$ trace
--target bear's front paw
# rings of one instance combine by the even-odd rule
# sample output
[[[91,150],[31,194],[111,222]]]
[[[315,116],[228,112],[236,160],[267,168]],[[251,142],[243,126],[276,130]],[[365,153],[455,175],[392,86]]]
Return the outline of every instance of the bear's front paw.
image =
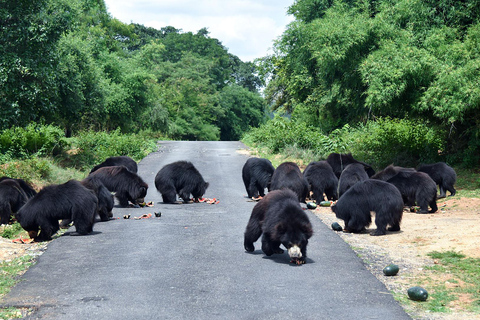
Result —
[[[244,246],[245,250],[248,252],[253,252],[255,250],[254,245],[249,243],[245,243]]]
[[[369,234],[372,236],[377,236],[386,235],[386,231],[382,231],[377,229],[377,230],[374,231]]]

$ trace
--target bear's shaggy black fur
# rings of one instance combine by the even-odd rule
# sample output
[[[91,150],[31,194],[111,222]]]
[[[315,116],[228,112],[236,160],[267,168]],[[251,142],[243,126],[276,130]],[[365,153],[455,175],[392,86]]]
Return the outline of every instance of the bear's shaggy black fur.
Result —
[[[91,190],[97,195],[98,201],[97,212],[99,216],[101,221],[107,221],[114,216],[112,212],[114,205],[114,197],[111,192],[107,189],[103,183],[98,180],[92,179],[88,177],[81,181],[82,185]]]
[[[303,173],[305,178],[309,184],[311,193],[313,191],[313,197],[317,204],[324,200],[324,193],[328,200],[336,201],[338,198],[337,190],[338,186],[338,179],[334,173],[331,166],[325,161],[316,161],[310,163],[305,169]]]
[[[94,172],[100,168],[104,167],[117,166],[124,166],[130,171],[134,173],[138,173],[138,166],[136,162],[131,158],[127,156],[117,156],[113,157],[108,158],[103,162],[93,168],[90,173]]]
[[[93,192],[85,187],[78,181],[71,180],[63,184],[46,186],[32,198],[17,212],[16,217],[21,226],[29,233],[30,237],[37,241],[48,241],[59,229],[59,219],[69,219],[74,222],[77,234],[85,235],[92,232],[95,218],[97,203],[97,198]]]
[[[277,167],[274,172],[272,176],[271,185],[271,190],[289,189],[293,191],[297,194],[299,201],[305,203],[307,195],[309,191],[309,186],[307,181],[301,172],[297,164],[290,162],[284,162]]]
[[[454,196],[456,193],[454,186],[456,182],[457,175],[454,169],[443,162],[439,162],[437,163],[420,165],[417,169],[417,171],[424,172],[428,174],[435,182],[439,186],[440,194],[437,198],[446,198],[446,191],[450,191],[450,196]]]
[[[383,181],[387,181],[394,176],[400,172],[409,171],[409,172],[413,172],[417,171],[413,168],[408,168],[399,166],[395,166],[392,164],[370,177],[373,179],[381,180]]]
[[[262,158],[249,158],[244,165],[242,169],[242,176],[245,187],[249,198],[257,197],[260,195],[261,197],[265,196],[265,188],[270,191],[271,179],[275,169],[270,161],[270,160]]]
[[[410,206],[417,204],[420,208],[420,213],[433,213],[437,211],[436,196],[437,198],[437,187],[434,181],[430,177],[429,175],[423,172],[409,171],[401,171],[387,181],[397,187],[403,198],[405,205]],[[430,205],[431,209],[432,210],[428,211],[428,206]]]
[[[375,174],[374,170],[370,165],[363,162],[357,160],[353,158],[352,154],[347,154],[331,153],[326,160],[331,166],[338,179],[340,177],[341,173],[347,165],[354,163],[358,163],[362,164],[369,177]]]
[[[14,179],[9,179],[7,178],[0,181],[0,224],[8,224],[10,221],[11,215],[15,213],[26,203],[28,198],[25,192],[21,187],[19,183]]]
[[[358,182],[367,180],[369,179],[368,175],[365,170],[363,165],[358,163],[353,163],[345,167],[340,176],[338,184],[338,196],[339,198],[352,186]]]
[[[99,180],[91,179],[88,177],[81,181],[80,181],[82,185],[86,187],[87,189],[92,190],[97,197],[97,213],[101,221],[109,221],[113,217],[114,197],[112,194]],[[60,228],[66,228],[73,221],[69,219],[64,219],[60,224]]]
[[[300,206],[296,194],[292,191],[287,189],[270,192],[254,206],[244,234],[244,247],[247,252],[251,252],[255,251],[254,244],[263,233],[262,240],[262,250],[268,257],[275,253],[284,253],[280,247],[281,243],[287,250],[291,259],[298,264],[302,264],[306,262],[306,251],[308,240],[313,234],[312,226],[307,215]]]
[[[108,167],[103,167],[90,174],[87,178],[94,183],[97,181],[101,182],[109,191],[114,192],[117,199],[121,207],[128,207],[128,200],[134,204],[142,203],[147,193],[148,186],[142,179],[142,178],[135,173],[130,171],[125,166],[112,166]]]
[[[371,223],[371,211],[375,212],[375,222],[377,229],[370,234],[376,236],[386,234],[387,226],[390,225],[389,231],[399,231],[403,213],[403,201],[402,196],[397,188],[393,185],[385,181],[368,179],[364,181],[358,182],[345,192],[335,205],[331,207],[337,218],[344,220],[345,224],[345,231],[357,233],[364,231]]]
[[[155,185],[158,191],[162,194],[163,202],[166,203],[175,203],[177,194],[185,203],[190,201],[190,195],[192,195],[195,201],[202,197],[209,185],[209,183],[204,181],[203,177],[191,162],[185,161],[178,161],[166,165],[161,169],[160,169],[155,178]]]
[[[36,192],[29,183],[28,183],[22,179],[15,178],[11,178],[6,176],[4,176],[0,178],[0,182],[6,179],[10,179],[14,180],[19,184],[21,188],[25,193],[28,199],[32,197],[36,194]]]

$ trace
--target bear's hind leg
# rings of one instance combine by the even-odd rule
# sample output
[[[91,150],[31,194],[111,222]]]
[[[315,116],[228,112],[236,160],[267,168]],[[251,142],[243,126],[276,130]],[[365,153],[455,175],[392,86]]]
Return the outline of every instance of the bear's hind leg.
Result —
[[[247,252],[253,252],[255,249],[254,244],[258,239],[261,236],[262,232],[261,226],[258,220],[256,219],[250,219],[250,220],[246,228],[246,230],[244,236],[244,247]]]
[[[174,189],[170,189],[172,190],[164,191],[162,194],[162,198],[164,203],[171,204],[175,203],[176,201],[176,193]]]

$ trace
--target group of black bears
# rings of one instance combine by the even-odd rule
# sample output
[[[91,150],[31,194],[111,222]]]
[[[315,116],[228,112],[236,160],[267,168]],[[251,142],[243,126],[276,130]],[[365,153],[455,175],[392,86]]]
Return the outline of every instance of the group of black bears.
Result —
[[[45,186],[38,193],[25,180],[6,177],[0,178],[0,216],[1,224],[7,224],[11,221],[13,213],[16,219],[34,241],[48,241],[62,227],[67,227],[72,221],[76,232],[71,235],[85,235],[93,232],[93,226],[98,216],[101,221],[108,221],[113,217],[114,197],[116,198],[120,207],[135,206],[143,202],[147,192],[148,186],[137,173],[138,169],[137,164],[134,160],[126,156],[109,157],[103,162],[93,168],[86,178],[80,181],[70,180],[65,183]],[[164,203],[175,203],[177,194],[186,202],[190,200],[190,193],[196,201],[204,194],[209,184],[205,181],[192,163],[185,161],[177,161],[163,167],[155,177],[155,184],[157,189],[162,195]]]
[[[418,206],[418,213],[433,213],[438,210],[436,200],[445,196],[448,190],[451,196],[455,195],[456,174],[453,168],[442,162],[422,165],[415,169],[391,165],[376,173],[372,166],[357,160],[350,154],[331,153],[326,160],[311,162],[302,173],[298,165],[292,162],[284,162],[275,169],[269,160],[261,158],[249,158],[241,171],[248,197],[259,199],[252,212],[244,234],[244,247],[247,252],[254,251],[254,242],[262,236],[262,251],[268,256],[277,253],[282,253],[281,244],[286,248],[293,263],[302,264],[306,262],[306,247],[312,234],[312,227],[300,204],[305,202],[308,197],[318,204],[326,199],[336,202],[331,208],[338,219],[344,220],[346,232],[359,233],[365,231],[372,221],[371,211],[375,213],[375,222],[377,229],[370,233],[375,236],[385,235],[387,231],[399,231],[404,208]],[[437,196],[437,184],[441,194]],[[269,192],[265,196],[265,188]]]
[[[242,169],[242,178],[249,198],[260,199],[253,209],[244,234],[244,247],[247,252],[255,251],[254,244],[262,235],[262,250],[267,256],[284,251],[279,246],[284,245],[293,263],[302,264],[306,262],[306,248],[313,231],[308,217],[300,205],[310,199],[320,203],[326,199],[337,202],[330,208],[338,218],[344,220],[346,232],[363,232],[372,222],[371,212],[375,212],[375,223],[377,228],[371,235],[385,235],[387,231],[399,231],[404,207],[418,205],[420,213],[433,213],[437,211],[436,199],[446,196],[446,191],[455,196],[456,172],[444,162],[422,165],[416,169],[389,165],[377,174],[369,164],[357,160],[350,154],[331,153],[326,160],[311,162],[302,173],[298,165],[293,162],[285,162],[275,168],[269,160],[261,158],[248,158]],[[8,224],[12,215],[36,242],[50,240],[60,227],[66,226],[73,222],[77,235],[91,234],[97,215],[101,221],[107,221],[113,217],[114,195],[121,207],[142,203],[147,193],[148,186],[137,173],[137,163],[126,155],[109,158],[93,168],[86,178],[80,181],[72,180],[62,184],[46,186],[37,193],[31,186],[22,179],[0,178],[0,224]],[[177,195],[185,202],[199,202],[209,185],[190,161],[176,161],[161,168],[155,176],[155,186],[166,204],[176,203]],[[441,194],[437,197],[437,184]]]

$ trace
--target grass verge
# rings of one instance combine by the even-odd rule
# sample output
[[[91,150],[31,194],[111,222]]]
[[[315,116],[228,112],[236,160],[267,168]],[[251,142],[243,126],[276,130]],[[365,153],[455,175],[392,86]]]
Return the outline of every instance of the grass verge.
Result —
[[[0,297],[2,297],[8,293],[11,289],[19,280],[21,275],[23,275],[30,266],[34,264],[36,260],[33,256],[29,255],[25,255],[14,259],[9,261],[4,261],[0,262]],[[10,307],[8,308],[0,308],[0,319],[4,319],[23,318],[28,312],[28,310]]]

